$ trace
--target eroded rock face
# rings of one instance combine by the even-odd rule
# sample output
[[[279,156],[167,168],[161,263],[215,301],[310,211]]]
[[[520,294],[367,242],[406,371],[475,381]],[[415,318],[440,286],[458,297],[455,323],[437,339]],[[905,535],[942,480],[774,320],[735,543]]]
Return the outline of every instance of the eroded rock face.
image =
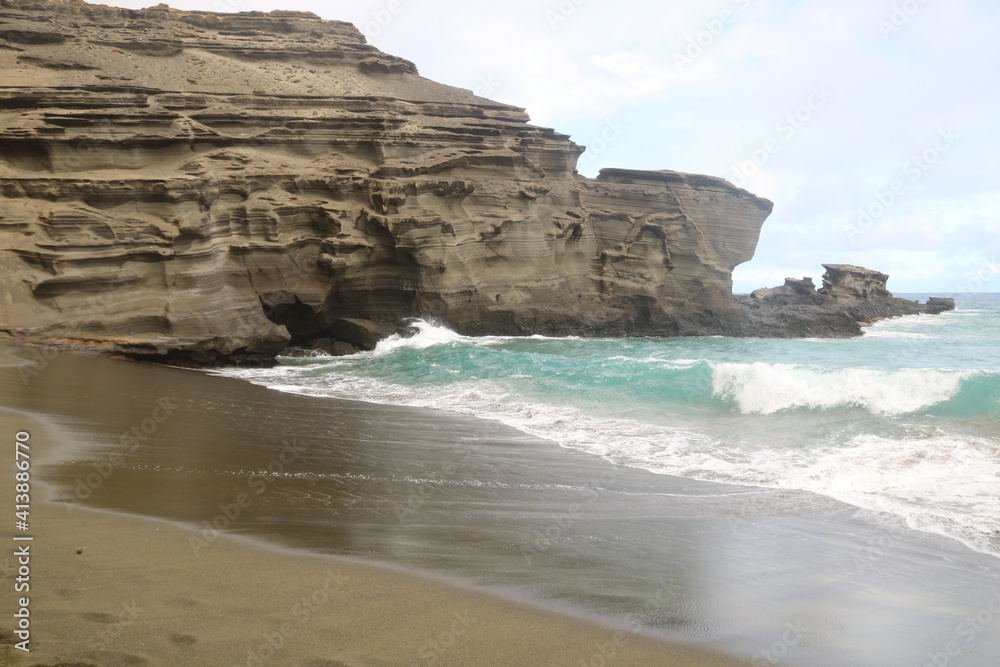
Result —
[[[582,177],[574,170],[582,148],[554,130],[532,126],[523,110],[424,79],[410,62],[377,51],[353,26],[298,12],[218,14],[172,10],[163,5],[138,11],[92,6],[73,0],[9,0],[0,10],[0,107],[0,329],[12,335],[99,341],[131,356],[187,357],[199,361],[267,359],[290,342],[336,337],[358,319],[390,324],[408,316],[433,317],[463,332],[617,335],[732,333],[742,316],[731,296],[731,270],[752,257],[770,203],[717,178],[662,171],[604,170],[596,180]]]
[[[892,294],[888,290],[886,284],[889,276],[884,273],[853,265],[839,264],[823,264],[825,271],[823,278],[823,286],[819,291],[823,294],[841,302],[862,302],[892,298]]]

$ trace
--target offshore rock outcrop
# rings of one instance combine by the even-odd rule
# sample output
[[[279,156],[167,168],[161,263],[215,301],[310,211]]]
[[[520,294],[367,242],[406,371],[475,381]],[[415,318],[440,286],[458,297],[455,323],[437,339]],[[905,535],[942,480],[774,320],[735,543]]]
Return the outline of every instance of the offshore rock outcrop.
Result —
[[[771,203],[718,178],[665,171],[604,170],[593,180],[575,172],[583,148],[551,129],[532,126],[524,110],[421,78],[411,62],[375,50],[352,25],[298,12],[220,14],[179,11],[160,5],[139,11],[95,6],[76,0],[6,0],[0,12],[0,333],[97,347],[130,356],[199,363],[266,361],[288,345],[322,346],[341,352],[370,347],[408,317],[433,317],[464,333],[624,335],[795,335],[741,307],[731,295],[731,270],[751,258]]]
[[[885,318],[918,314],[937,314],[955,308],[954,299],[933,297],[924,304],[915,301],[894,297],[885,286],[889,275],[859,266],[842,264],[824,264],[823,286],[817,290],[811,278],[788,278],[781,287],[757,289],[748,297],[742,297],[740,301],[747,314],[747,335],[767,335],[770,330],[783,329],[789,337],[845,337],[859,335],[863,327]]]

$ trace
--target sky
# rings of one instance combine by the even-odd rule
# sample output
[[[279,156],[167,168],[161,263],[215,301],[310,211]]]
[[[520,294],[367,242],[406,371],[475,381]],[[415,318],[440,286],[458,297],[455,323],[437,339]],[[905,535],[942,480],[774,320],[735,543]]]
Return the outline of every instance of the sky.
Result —
[[[463,0],[169,0],[170,7],[224,12],[281,9],[312,11],[322,17],[353,22],[380,50],[412,60],[423,76],[526,109],[534,124],[557,129],[588,149],[577,168],[590,177],[605,167],[676,170],[722,177],[776,204],[764,226],[754,259],[734,271],[734,292],[781,284],[785,277],[811,276],[819,285],[823,263],[853,263],[889,273],[889,289],[897,293],[1000,292],[1000,188],[996,175],[1000,149],[1000,39],[1000,3],[989,0],[510,0],[497,2]],[[149,1],[108,0],[107,4],[137,9],[157,3]]]

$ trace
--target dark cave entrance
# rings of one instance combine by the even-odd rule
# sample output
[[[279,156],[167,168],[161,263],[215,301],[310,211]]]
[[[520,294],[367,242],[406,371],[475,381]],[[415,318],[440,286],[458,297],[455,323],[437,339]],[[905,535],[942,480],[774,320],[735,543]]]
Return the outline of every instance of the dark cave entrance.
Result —
[[[295,346],[304,344],[327,335],[320,316],[314,308],[302,302],[295,294],[284,291],[277,291],[261,295],[260,299],[265,316],[276,324],[285,326],[291,337],[290,345]]]

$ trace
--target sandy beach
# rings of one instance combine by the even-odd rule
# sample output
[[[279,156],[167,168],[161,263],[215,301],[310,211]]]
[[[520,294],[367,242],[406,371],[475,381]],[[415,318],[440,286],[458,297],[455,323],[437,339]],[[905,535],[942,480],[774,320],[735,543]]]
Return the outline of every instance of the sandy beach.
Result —
[[[195,526],[88,509],[55,500],[53,486],[45,484],[45,468],[134,422],[141,426],[147,417],[102,389],[134,381],[137,371],[153,384],[166,372],[174,383],[185,372],[63,353],[46,355],[45,362],[24,366],[39,350],[3,348],[0,369],[0,426],[7,448],[0,465],[4,503],[13,510],[15,437],[19,433],[29,433],[32,477],[29,532],[17,533],[11,518],[3,564],[6,583],[0,594],[0,663],[14,665],[291,665],[322,667],[341,665],[732,665],[745,663],[698,648],[652,639],[414,574],[346,559],[295,551],[232,535],[210,536]],[[21,596],[30,596],[30,654],[19,650],[14,614]],[[13,549],[30,543],[30,592],[15,593],[14,584],[19,565]],[[181,426],[176,419],[170,437],[200,438],[196,419]],[[66,377],[83,373],[93,390],[85,397]],[[186,377],[192,388],[206,377],[192,371]],[[9,541],[17,534],[33,536],[31,543]],[[34,372],[25,381],[24,368]],[[205,548],[192,548],[203,539]]]

